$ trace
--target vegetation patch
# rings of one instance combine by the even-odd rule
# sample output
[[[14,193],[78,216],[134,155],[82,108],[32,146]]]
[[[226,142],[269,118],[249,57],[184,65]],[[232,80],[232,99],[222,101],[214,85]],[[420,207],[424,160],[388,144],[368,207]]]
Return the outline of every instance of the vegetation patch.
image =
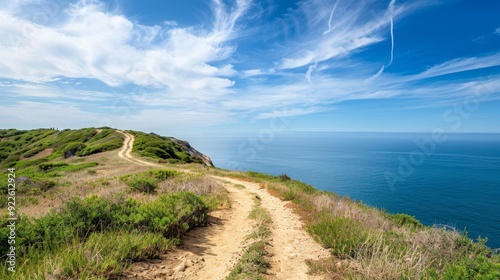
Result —
[[[97,153],[116,149],[122,146],[123,142],[122,135],[111,128],[103,128],[99,129],[91,128],[84,128],[86,129],[72,130],[68,129],[60,131],[53,129],[17,130],[13,129],[4,130],[0,129],[0,158],[2,167],[13,167],[23,162],[25,158],[30,158],[50,148],[51,153],[46,160],[49,161],[58,158],[68,158],[74,156],[85,156]]]
[[[16,225],[17,259],[26,260],[18,264],[17,272],[13,274],[6,269],[6,262],[0,264],[0,279],[24,279],[51,274],[59,278],[85,279],[92,278],[113,278],[121,274],[132,262],[156,257],[170,245],[176,243],[182,234],[194,227],[207,225],[208,208],[200,197],[188,192],[182,192],[162,195],[152,202],[142,203],[129,198],[113,201],[97,196],[92,196],[85,199],[75,198],[68,202],[58,211],[54,210],[42,218],[29,220],[25,215],[20,217]],[[4,215],[0,230],[0,250],[7,253],[9,231],[6,218]]]
[[[203,198],[208,207],[212,210],[220,208],[228,208],[231,204],[229,199],[227,190],[210,176],[200,173],[178,173],[178,176],[173,179],[162,182],[161,192],[175,192],[188,191],[196,194]]]
[[[250,213],[250,217],[256,220],[256,226],[254,232],[249,237],[256,241],[247,249],[246,249],[239,261],[226,279],[230,280],[241,279],[266,279],[265,276],[270,265],[266,258],[269,254],[266,248],[270,233],[269,225],[273,222],[268,212],[257,203],[255,207]]]
[[[198,158],[193,156],[182,146],[179,143],[175,142],[173,138],[165,137],[152,133],[148,134],[140,132],[128,131],[135,136],[133,151],[138,153],[144,157],[148,157],[164,161],[165,160],[170,163],[204,163]]]
[[[163,252],[169,248],[171,243],[160,234],[147,232],[135,232],[120,231],[116,232],[92,233],[86,242],[76,242],[63,251],[62,255],[57,257],[57,264],[58,270],[52,272],[52,275],[63,278],[82,279],[89,279],[97,277],[108,278],[114,278],[130,267],[133,262],[156,258]]]
[[[178,174],[177,172],[168,170],[159,169],[157,170],[153,170],[145,172],[138,173],[133,175],[126,175],[119,178],[128,185],[132,190],[140,192],[153,194],[157,192],[158,187],[158,183],[162,182],[170,178],[176,177]]]

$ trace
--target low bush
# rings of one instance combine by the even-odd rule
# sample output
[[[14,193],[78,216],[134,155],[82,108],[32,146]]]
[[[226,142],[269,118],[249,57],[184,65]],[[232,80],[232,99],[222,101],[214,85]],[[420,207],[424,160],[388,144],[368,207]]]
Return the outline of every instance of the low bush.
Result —
[[[291,179],[288,175],[283,173],[283,175],[282,173],[279,177],[282,182],[286,181],[290,181]]]
[[[178,175],[178,173],[174,171],[161,169],[156,169],[158,170],[153,170],[145,172],[138,173],[133,175],[126,175],[119,178],[128,185],[132,190],[145,193],[156,193],[158,187],[158,183],[162,182],[170,178],[172,178]]]
[[[423,228],[423,224],[413,216],[411,216],[407,214],[398,213],[393,215],[392,214],[392,218],[398,226],[407,226],[411,228]]]
[[[55,168],[61,167],[68,166],[68,164],[63,162],[51,162],[49,163],[43,163],[38,165],[39,170],[45,172],[46,172]]]
[[[134,190],[139,192],[148,193],[156,193],[156,191],[158,187],[157,180],[154,178],[149,177],[145,176],[133,176],[129,181],[128,179],[127,185]]]
[[[188,192],[161,195],[155,201],[142,203],[132,199],[112,201],[94,195],[85,199],[74,198],[63,205],[59,211],[53,210],[45,216],[33,220],[21,215],[16,223],[16,242],[18,249],[16,257],[31,261],[18,264],[18,270],[33,274],[40,268],[41,263],[48,264],[45,268],[47,273],[55,273],[60,278],[85,279],[99,277],[107,278],[120,273],[133,261],[157,257],[168,245],[178,241],[182,234],[194,227],[207,225],[208,217],[208,208],[201,198]],[[0,226],[0,250],[7,253],[10,230],[7,226],[7,220],[5,215]],[[24,279],[18,275],[8,275],[5,262],[0,264],[0,279]]]
[[[55,277],[77,279],[86,279],[98,277],[109,278],[114,278],[118,276],[134,262],[149,259],[156,258],[169,247],[170,242],[160,234],[147,232],[131,232],[121,231],[113,232],[97,233],[91,234],[87,241],[83,243],[76,242],[66,250],[59,257],[58,268],[55,273]]]
[[[352,219],[341,217],[334,217],[327,214],[322,214],[328,217],[322,217],[319,222],[311,225],[308,229],[312,236],[323,245],[323,247],[331,249],[332,253],[342,258],[355,257],[357,248],[366,241],[369,233],[367,229],[360,223]]]

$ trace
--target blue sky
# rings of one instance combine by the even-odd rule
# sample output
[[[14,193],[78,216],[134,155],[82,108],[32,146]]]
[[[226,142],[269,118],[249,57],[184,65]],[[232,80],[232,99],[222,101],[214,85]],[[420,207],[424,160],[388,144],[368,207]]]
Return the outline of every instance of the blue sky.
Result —
[[[433,1],[429,0],[395,1],[304,0],[300,1],[243,0],[113,1],[0,0],[0,127],[30,128],[47,127],[69,128],[107,126],[186,137],[208,133],[248,133],[262,131],[352,131],[429,132],[439,128],[448,132],[500,132],[500,2],[492,0],[464,1]]]

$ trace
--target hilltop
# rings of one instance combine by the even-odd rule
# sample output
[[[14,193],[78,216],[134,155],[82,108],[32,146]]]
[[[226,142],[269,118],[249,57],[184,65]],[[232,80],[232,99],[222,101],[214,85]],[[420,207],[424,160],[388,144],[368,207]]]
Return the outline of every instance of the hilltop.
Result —
[[[9,271],[10,264],[3,261],[0,273],[2,279],[294,279],[497,279],[500,275],[500,259],[480,239],[477,243],[455,230],[425,226],[413,217],[405,214],[391,214],[327,192],[320,191],[309,185],[291,179],[285,174],[274,176],[253,172],[239,172],[215,168],[209,158],[196,150],[184,141],[151,133],[124,131],[104,127],[69,130],[41,129],[26,131],[12,129],[0,131],[1,185],[2,191],[15,197],[15,205],[10,204],[6,195],[0,201],[5,214],[0,228],[1,250],[6,258],[12,251],[11,245],[15,245],[15,273]],[[10,216],[17,217],[14,231],[7,227]],[[8,244],[13,231],[16,244]]]

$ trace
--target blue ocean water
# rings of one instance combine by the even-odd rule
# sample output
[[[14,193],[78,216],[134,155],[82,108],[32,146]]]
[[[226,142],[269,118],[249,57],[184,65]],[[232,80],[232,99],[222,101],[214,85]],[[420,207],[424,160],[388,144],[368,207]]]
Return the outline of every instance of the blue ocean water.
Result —
[[[276,175],[284,173],[295,179],[308,183],[319,189],[330,191],[386,210],[392,213],[402,212],[415,216],[426,225],[439,224],[453,226],[461,230],[466,230],[471,238],[488,237],[487,246],[500,249],[500,134],[451,134],[433,138],[431,134],[377,133],[300,133],[287,132],[266,137],[262,135],[244,136],[216,136],[190,141],[197,149],[211,157],[216,167],[246,171],[251,170]]]

